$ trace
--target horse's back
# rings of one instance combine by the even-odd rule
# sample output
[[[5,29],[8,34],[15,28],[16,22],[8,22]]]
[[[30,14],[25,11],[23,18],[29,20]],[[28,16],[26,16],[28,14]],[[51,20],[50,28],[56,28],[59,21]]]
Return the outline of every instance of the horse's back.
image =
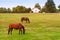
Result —
[[[21,20],[29,20],[29,18],[27,17],[22,17]]]
[[[10,23],[9,26],[9,28],[18,28],[23,25],[20,23]]]

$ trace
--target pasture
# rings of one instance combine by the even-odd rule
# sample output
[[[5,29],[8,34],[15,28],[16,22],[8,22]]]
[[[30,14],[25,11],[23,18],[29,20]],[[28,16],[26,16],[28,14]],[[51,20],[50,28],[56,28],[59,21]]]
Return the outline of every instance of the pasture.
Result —
[[[16,14],[6,14],[8,13],[4,14],[0,13],[0,40],[60,40],[60,14],[56,13],[55,15],[54,13],[52,14],[46,13],[48,14],[31,14],[33,13],[29,14],[30,13],[24,14],[26,13],[22,14],[23,13],[19,14],[14,13]],[[32,23],[28,23],[24,22],[22,24],[25,26],[26,32],[24,35],[22,34],[19,35],[19,31],[17,30],[13,30],[12,35],[10,35],[12,34],[8,35],[8,31],[9,23],[19,23],[20,22],[21,23],[21,19],[20,21],[21,17],[25,17],[24,16],[29,18],[31,22]]]

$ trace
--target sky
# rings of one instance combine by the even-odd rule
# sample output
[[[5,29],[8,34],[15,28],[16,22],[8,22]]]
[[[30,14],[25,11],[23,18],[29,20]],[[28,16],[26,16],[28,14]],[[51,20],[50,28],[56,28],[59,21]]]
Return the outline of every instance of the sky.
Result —
[[[24,6],[28,8],[31,7],[29,8],[34,8],[35,4],[38,3],[39,3],[41,7],[43,7],[47,1],[48,0],[0,0],[0,7],[11,8],[18,6],[16,5]],[[59,4],[60,6],[60,0],[53,0],[55,4],[55,5],[57,8]]]

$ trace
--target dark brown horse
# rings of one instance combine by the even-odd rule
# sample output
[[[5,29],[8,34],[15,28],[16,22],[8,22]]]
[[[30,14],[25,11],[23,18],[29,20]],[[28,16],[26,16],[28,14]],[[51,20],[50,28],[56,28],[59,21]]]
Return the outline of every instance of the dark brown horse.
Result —
[[[12,35],[12,30],[14,29],[19,30],[19,34],[20,34],[20,30],[22,34],[22,31],[24,35],[25,34],[25,30],[24,26],[20,23],[15,24],[17,23],[12,23],[10,24],[9,25],[8,34],[11,32]]]
[[[27,22],[30,23],[30,21],[28,17],[22,17],[21,20],[21,22],[26,21],[27,24]]]

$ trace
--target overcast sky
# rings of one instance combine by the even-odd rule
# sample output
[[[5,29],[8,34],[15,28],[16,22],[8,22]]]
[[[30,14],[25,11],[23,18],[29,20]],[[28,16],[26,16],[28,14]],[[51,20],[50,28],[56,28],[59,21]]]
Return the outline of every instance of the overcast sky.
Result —
[[[18,5],[22,6],[21,5],[26,7],[30,7],[33,8],[36,3],[39,3],[42,8],[45,4],[47,0],[0,0],[0,7],[12,8],[13,7]],[[59,4],[60,6],[60,0],[54,0],[54,3],[56,4],[56,8]]]

